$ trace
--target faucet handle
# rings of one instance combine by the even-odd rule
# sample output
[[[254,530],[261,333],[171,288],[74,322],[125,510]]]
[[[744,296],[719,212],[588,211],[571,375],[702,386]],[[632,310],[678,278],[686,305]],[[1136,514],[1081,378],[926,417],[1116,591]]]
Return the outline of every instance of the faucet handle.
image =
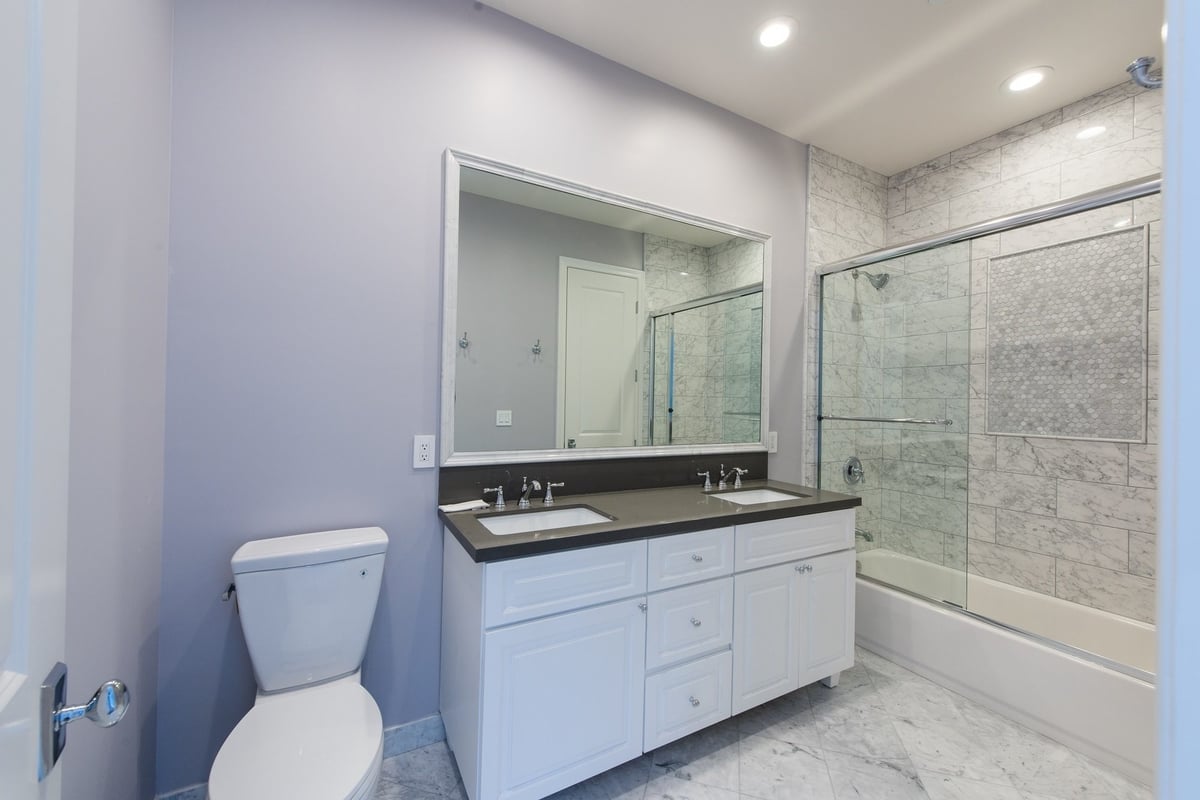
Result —
[[[494,505],[494,509],[501,510],[505,508],[505,502],[503,492],[503,485],[491,488],[484,488],[483,492],[485,495],[492,492],[496,492],[497,497]]]
[[[718,491],[724,491],[727,487],[725,465],[721,463],[718,470]]]
[[[552,492],[552,488],[560,488],[565,486],[565,482],[553,482],[547,481],[546,486],[546,492],[543,501],[544,505],[553,505],[555,501]]]
[[[705,478],[705,481],[702,490],[706,492],[711,492],[713,488],[710,477],[710,471],[698,471],[696,476],[701,476]]]
[[[749,474],[749,469],[734,467],[733,469],[735,476],[734,488],[738,489],[742,488],[742,476]]]

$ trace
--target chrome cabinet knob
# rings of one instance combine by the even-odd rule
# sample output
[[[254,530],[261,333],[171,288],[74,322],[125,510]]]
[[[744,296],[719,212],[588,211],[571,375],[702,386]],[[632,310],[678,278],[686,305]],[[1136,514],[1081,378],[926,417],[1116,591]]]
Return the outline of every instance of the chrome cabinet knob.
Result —
[[[645,602],[639,602],[638,607],[641,611],[646,612],[648,607],[647,603]]]
[[[700,627],[702,624],[701,620],[694,617],[692,617],[690,621],[694,627]]]
[[[703,557],[701,555],[697,554],[692,554],[691,558],[693,561],[698,563],[703,561]]]
[[[693,696],[689,696],[689,701],[693,707],[698,707],[701,701]]]

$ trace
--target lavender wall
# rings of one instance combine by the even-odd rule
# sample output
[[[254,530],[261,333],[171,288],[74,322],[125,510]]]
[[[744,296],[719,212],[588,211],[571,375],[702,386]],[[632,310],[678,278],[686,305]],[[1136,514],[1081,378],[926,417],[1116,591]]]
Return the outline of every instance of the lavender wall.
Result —
[[[470,348],[456,350],[455,443],[458,452],[555,448],[557,394],[559,257],[570,257],[642,270],[643,234],[467,193],[461,194],[457,326],[469,335]],[[497,408],[513,411],[512,426],[502,427],[494,425]],[[535,356],[531,351],[534,342],[541,341],[542,353]]]
[[[70,699],[78,702],[104,681],[116,676],[130,684],[134,700],[124,722],[108,731],[81,724],[71,731],[69,751],[62,762],[64,799],[126,800],[154,795],[159,605],[160,596],[169,167],[171,3],[160,0],[112,0],[79,5],[76,196],[68,569],[67,660],[70,666]]]
[[[785,413],[802,395],[802,358],[804,146],[466,0],[214,0],[176,6],[175,30],[165,507],[160,685],[158,787],[160,792],[204,780],[219,744],[252,702],[253,679],[233,608],[218,601],[233,550],[248,539],[344,525],[379,524],[392,536],[383,593],[365,666],[365,682],[391,726],[437,711],[441,531],[434,515],[436,473],[410,470],[411,435],[438,430],[441,155],[450,146],[774,235],[772,334],[772,399],[781,452],[771,460],[773,476],[799,479],[801,415]]]

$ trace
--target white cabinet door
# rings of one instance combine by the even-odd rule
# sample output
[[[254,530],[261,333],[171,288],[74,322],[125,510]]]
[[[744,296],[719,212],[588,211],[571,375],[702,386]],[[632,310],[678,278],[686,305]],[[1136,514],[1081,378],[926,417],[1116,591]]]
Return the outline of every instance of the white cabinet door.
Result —
[[[733,695],[732,711],[735,715],[799,687],[799,649],[797,641],[799,574],[796,564],[790,563],[735,575],[734,592]]]
[[[804,686],[854,666],[854,644],[855,552],[848,550],[805,560],[802,565],[806,568],[797,574],[800,586],[797,596],[799,686]]]
[[[481,755],[480,800],[536,800],[641,755],[643,739],[645,616],[640,597],[490,631],[484,636],[483,709],[481,724]]]

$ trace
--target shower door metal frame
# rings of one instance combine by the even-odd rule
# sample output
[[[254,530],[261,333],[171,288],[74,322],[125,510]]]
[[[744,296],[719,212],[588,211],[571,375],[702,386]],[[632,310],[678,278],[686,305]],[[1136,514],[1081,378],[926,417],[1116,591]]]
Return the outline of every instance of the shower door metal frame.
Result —
[[[937,235],[870,252],[818,268],[817,348],[817,481],[819,486],[822,449],[822,417],[823,395],[824,277],[951,244],[964,242],[1104,207],[1162,193],[1162,174],[1124,183],[956,229]],[[946,609],[1030,638],[1046,646],[1113,670],[1124,675],[1156,685],[1158,676],[1140,669],[977,613],[948,602],[938,602],[925,595],[860,574],[856,577],[934,604]]]
[[[984,237],[1160,193],[1162,188],[1161,173],[1046,204],[1012,214],[961,227],[936,235],[873,251],[818,268],[816,375],[817,409],[816,420],[816,485],[820,485],[823,430],[820,422],[825,419],[823,381],[825,277],[951,244],[965,242]]]
[[[887,260],[1015,229],[1159,193],[1162,187],[1162,175],[1155,175],[1054,202],[1016,213],[965,226],[940,234],[873,251],[821,267],[816,273],[821,277],[871,265]]]

